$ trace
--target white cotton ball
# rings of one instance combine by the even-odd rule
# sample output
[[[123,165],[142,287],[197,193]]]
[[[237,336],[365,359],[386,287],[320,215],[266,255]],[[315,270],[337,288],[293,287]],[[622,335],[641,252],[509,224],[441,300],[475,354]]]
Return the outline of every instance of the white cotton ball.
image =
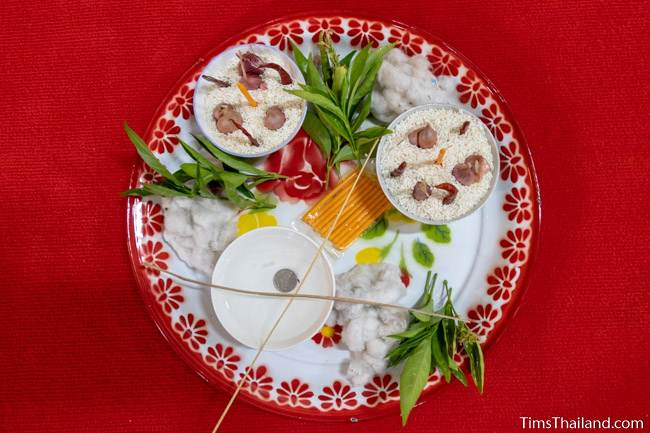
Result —
[[[379,327],[378,331],[378,335],[382,336],[386,336],[396,334],[402,332],[407,328],[409,319],[408,313],[402,312],[397,312],[391,315],[387,314],[382,315],[380,312],[380,316],[382,324]]]
[[[365,352],[362,356],[363,361],[365,361],[372,369],[374,373],[382,373],[386,370],[387,362],[384,357],[385,356],[375,357]]]
[[[343,343],[347,346],[350,351],[357,352],[362,352],[365,348],[364,329],[365,317],[359,317],[348,322],[343,328],[342,335],[341,335]]]
[[[383,94],[379,91],[375,89],[372,93],[372,106],[373,114],[376,112],[385,113],[387,109],[386,101]]]
[[[348,378],[354,386],[362,386],[369,382],[372,378],[374,374],[374,371],[371,365],[368,364],[362,357],[358,356],[354,356],[350,359],[347,371],[347,376]]]
[[[453,92],[455,91],[456,83],[454,78],[449,76],[442,76],[438,78],[437,87],[439,87],[443,92],[448,93]]]
[[[385,57],[389,62],[398,65],[407,62],[409,58],[408,57],[401,49],[397,48],[392,48],[394,49],[389,50]]]
[[[387,87],[389,82],[391,82],[393,75],[397,72],[397,68],[392,64],[388,62],[384,61],[381,66],[378,72],[376,82],[380,87]]]
[[[430,64],[426,57],[419,55],[418,56],[414,56],[409,59],[409,63],[412,67],[414,76],[419,78],[434,77],[430,71]]]
[[[393,345],[387,339],[381,338],[377,338],[370,341],[366,343],[366,353],[370,356],[376,358],[383,359],[392,347]]]
[[[377,334],[380,323],[379,319],[378,319],[376,310],[372,309],[366,313],[366,316],[364,317],[363,330],[362,329],[364,341],[368,341],[376,338],[378,334]]]

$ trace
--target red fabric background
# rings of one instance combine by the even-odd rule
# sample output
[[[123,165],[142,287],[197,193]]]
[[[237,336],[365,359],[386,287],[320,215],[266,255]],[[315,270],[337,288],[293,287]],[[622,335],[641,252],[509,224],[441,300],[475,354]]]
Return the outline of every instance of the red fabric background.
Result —
[[[268,1],[152,3],[137,0],[100,3],[73,1],[3,1],[0,7],[1,130],[0,181],[4,203],[0,212],[0,431],[11,432],[209,432],[227,397],[204,382],[169,349],[144,310],[130,269],[125,240],[125,201],[117,193],[126,186],[135,153],[120,127],[126,118],[136,130],[144,131],[157,104],[184,70],[218,41],[249,26],[293,11],[324,10],[330,2],[302,1],[295,6]],[[351,3],[349,12],[398,19],[440,35],[474,61],[502,90],[529,140],[540,177],[543,205],[541,248],[531,284],[518,313],[498,342],[487,352],[487,390],[482,397],[456,383],[443,389],[431,403],[416,409],[406,431],[504,432],[521,430],[519,416],[635,417],[648,423],[650,250],[648,178],[650,154],[648,119],[649,6],[647,2],[525,1],[502,3],[475,1],[441,1],[412,4],[362,0]],[[221,431],[227,432],[256,431],[272,432],[391,431],[399,429],[398,416],[355,425],[330,426],[285,418],[237,403]]]

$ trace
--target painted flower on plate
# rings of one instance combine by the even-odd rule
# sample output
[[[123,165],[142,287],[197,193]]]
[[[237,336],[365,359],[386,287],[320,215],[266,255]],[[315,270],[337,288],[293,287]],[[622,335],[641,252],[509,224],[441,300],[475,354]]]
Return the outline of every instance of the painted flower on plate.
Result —
[[[528,198],[528,189],[524,187],[518,188],[516,187],[511,190],[511,192],[505,196],[505,201],[503,205],[503,210],[507,212],[509,220],[521,223],[524,221],[530,220],[532,216],[531,209],[532,205]]]
[[[240,356],[235,353],[232,347],[218,343],[215,345],[209,347],[205,356],[205,361],[228,378],[228,379],[233,380],[235,372],[241,359]]]
[[[268,370],[265,365],[261,365],[252,369],[248,366],[247,370],[249,374],[245,377],[244,373],[240,373],[240,379],[246,380],[243,387],[249,391],[252,394],[268,400],[270,397],[270,393],[273,388],[272,384],[273,380],[268,374]]]
[[[507,266],[495,268],[492,274],[487,277],[488,288],[486,293],[489,295],[496,301],[500,299],[507,301],[510,299],[512,290],[514,289],[517,272],[516,268],[514,268]]]
[[[432,71],[434,75],[439,76],[445,75],[452,76],[457,76],[459,72],[459,68],[461,64],[459,60],[449,53],[439,47],[434,45],[427,57],[432,67]]]
[[[356,393],[351,389],[350,385],[345,384],[338,380],[337,380],[330,386],[323,387],[322,394],[317,397],[321,402],[321,407],[326,410],[333,409],[353,408],[357,406]]]
[[[340,35],[344,33],[344,30],[342,26],[342,19],[338,17],[331,18],[309,18],[307,31],[313,33],[312,40],[316,44],[319,40],[321,32],[329,32],[331,38],[334,43],[340,42]]]
[[[485,108],[481,111],[481,119],[488,127],[497,140],[500,141],[504,139],[504,136],[512,131],[512,127],[508,121],[507,122],[496,103],[492,103],[489,107]]]
[[[390,34],[388,38],[388,42],[395,43],[397,47],[401,48],[408,56],[418,55],[422,53],[422,45],[425,41],[422,37],[411,34],[409,31],[393,27],[390,30]]]
[[[154,170],[145,164],[143,162],[139,178],[139,182],[142,184],[148,184],[161,182],[164,178]]]
[[[189,86],[190,85],[185,84],[180,90],[172,99],[172,101],[168,104],[167,109],[175,117],[182,116],[183,119],[189,119],[193,111],[193,102],[194,89]]]
[[[174,310],[179,308],[180,304],[184,302],[184,298],[182,294],[182,288],[174,283],[172,279],[166,279],[159,278],[156,282],[152,284],[151,288],[156,300],[162,307],[165,313],[169,315]]]
[[[169,267],[166,262],[171,256],[168,252],[164,251],[162,242],[148,240],[141,245],[141,257],[144,264],[154,265],[165,270]],[[160,276],[160,271],[156,269],[147,268],[147,272],[156,276]]]
[[[160,204],[149,201],[142,202],[142,233],[147,236],[152,236],[156,233],[161,231],[164,223],[164,215]]]
[[[268,33],[270,44],[276,46],[281,50],[286,50],[291,51],[291,41],[298,45],[303,44],[303,30],[298,21],[287,24],[282,24],[269,30]]]
[[[370,406],[374,406],[380,403],[391,400],[398,399],[399,397],[399,386],[397,382],[393,380],[391,374],[386,374],[382,376],[375,375],[371,381],[365,385],[362,394],[366,399],[366,403]]]
[[[151,151],[161,154],[165,152],[173,152],[175,146],[179,144],[178,134],[180,133],[180,127],[175,123],[173,119],[169,119],[161,118],[153,132],[151,140],[149,142],[148,146]]]
[[[518,179],[526,174],[526,169],[523,163],[523,158],[520,153],[519,155],[517,142],[513,140],[509,143],[507,145],[501,146],[500,153],[501,179],[506,180],[510,179],[511,182],[515,183]]]
[[[479,105],[485,104],[490,94],[490,92],[473,70],[469,69],[461,78],[460,82],[456,88],[459,94],[459,101],[466,104],[468,103],[472,108],[476,108]]]
[[[287,176],[287,178],[265,182],[259,185],[258,189],[263,192],[273,192],[283,201],[296,202],[300,200],[316,200],[326,191],[327,163],[316,143],[311,140],[302,130],[288,145],[270,155],[265,162],[265,169],[274,172]],[[329,177],[330,188],[336,184],[336,177],[333,170]]]
[[[520,228],[516,228],[516,229],[508,231],[505,239],[500,240],[500,245],[502,248],[502,257],[510,261],[510,263],[515,263],[519,261],[524,261],[526,257],[526,249],[529,238],[531,234],[531,230],[527,228],[524,229]]]
[[[189,314],[180,316],[178,321],[175,323],[174,327],[181,337],[193,350],[197,351],[201,345],[205,344],[208,333],[205,319],[196,319],[192,313]]]
[[[282,405],[288,405],[294,407],[311,407],[311,398],[315,395],[310,389],[308,384],[303,382],[296,378],[294,378],[289,382],[285,381],[284,380],[276,390],[278,403]]]
[[[342,326],[338,324],[332,326],[325,324],[318,333],[317,333],[311,338],[315,343],[320,345],[324,348],[331,347],[339,342],[341,338]]]
[[[468,325],[471,330],[480,337],[484,337],[492,330],[498,316],[499,310],[491,304],[484,305],[479,305],[468,313],[469,323]]]
[[[351,38],[350,42],[352,46],[362,48],[370,44],[372,47],[377,48],[380,41],[384,40],[383,27],[382,23],[355,20],[354,18],[349,21],[349,27],[348,34]]]

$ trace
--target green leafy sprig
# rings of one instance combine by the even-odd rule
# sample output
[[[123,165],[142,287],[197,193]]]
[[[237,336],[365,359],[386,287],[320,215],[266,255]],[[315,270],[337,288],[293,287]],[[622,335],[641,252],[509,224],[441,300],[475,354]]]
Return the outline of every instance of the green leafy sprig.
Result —
[[[467,354],[472,379],[479,392],[483,393],[484,377],[484,360],[482,350],[477,337],[462,320],[447,319],[428,316],[413,311],[411,323],[404,332],[390,336],[400,341],[387,355],[389,367],[404,362],[400,380],[400,404],[402,423],[406,424],[409,414],[427,383],[429,376],[437,369],[448,383],[453,375],[467,387],[467,380],[463,372],[453,359],[455,353],[459,352]],[[417,309],[434,311],[433,291],[438,275],[428,272],[423,295],[418,304]],[[443,286],[447,300],[442,308],[435,312],[454,317],[459,317],[453,306],[451,299],[452,290],[445,279]]]
[[[374,126],[360,131],[361,124],[368,118],[371,107],[371,91],[384,56],[394,45],[388,44],[371,51],[369,45],[357,52],[353,51],[341,59],[336,52],[329,34],[322,32],[320,38],[320,68],[311,58],[307,58],[293,42],[292,46],[295,60],[306,82],[300,89],[286,91],[308,101],[310,106],[302,127],[318,145],[327,160],[328,173],[334,167],[339,171],[340,163],[347,160],[361,160],[378,138],[391,132],[383,126]]]
[[[181,164],[179,170],[172,173],[150,150],[142,138],[125,123],[124,128],[129,138],[144,162],[164,178],[161,182],[143,185],[139,188],[132,189],[122,192],[126,196],[141,196],[156,195],[166,197],[198,197],[212,199],[226,199],[242,209],[265,209],[275,207],[275,203],[267,197],[254,192],[254,187],[265,181],[283,178],[285,176],[262,170],[240,159],[224,153],[205,138],[198,136],[193,136],[202,148],[209,154],[210,158],[205,156],[200,152],[181,140],[182,147],[194,162]]]

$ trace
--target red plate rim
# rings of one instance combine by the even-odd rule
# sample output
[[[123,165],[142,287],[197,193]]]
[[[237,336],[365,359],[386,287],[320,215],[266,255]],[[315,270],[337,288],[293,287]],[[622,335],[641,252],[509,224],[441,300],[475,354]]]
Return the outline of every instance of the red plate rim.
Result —
[[[335,17],[377,22],[423,36],[427,42],[434,42],[453,54],[481,78],[499,104],[501,111],[505,113],[513,128],[513,136],[519,144],[520,151],[523,155],[529,174],[525,181],[531,192],[532,218],[530,223],[531,237],[528,252],[528,259],[520,267],[522,276],[518,279],[512,299],[501,307],[501,316],[483,347],[485,351],[501,337],[507,321],[512,319],[518,312],[522,299],[530,281],[534,263],[538,252],[541,227],[541,194],[530,148],[506,100],[493,83],[475,64],[441,38],[421,29],[395,20],[369,15],[350,14],[327,11],[309,12],[288,15],[250,27],[224,41],[209,51],[186,70],[170,89],[160,103],[146,129],[145,137],[150,137],[155,127],[155,122],[163,113],[170,98],[187,79],[197,66],[252,33],[258,33],[262,30],[280,23],[311,18],[322,19]],[[207,374],[200,354],[188,351],[177,338],[173,338],[174,332],[160,309],[155,307],[156,303],[149,289],[149,282],[144,272],[137,247],[133,221],[134,204],[137,199],[132,197],[127,200],[126,214],[127,224],[127,245],[133,272],[146,308],[159,331],[178,355],[200,376],[212,385],[216,384],[230,394],[234,391],[236,384],[225,380],[220,374]],[[399,401],[389,401],[375,407],[360,406],[340,413],[334,412],[324,412],[294,407],[289,410],[271,401],[265,402],[245,393],[240,393],[238,398],[266,411],[294,418],[337,422],[354,422],[399,413]],[[442,382],[425,390],[417,406],[431,400]],[[129,184],[129,189],[137,185],[140,162],[134,164]]]

